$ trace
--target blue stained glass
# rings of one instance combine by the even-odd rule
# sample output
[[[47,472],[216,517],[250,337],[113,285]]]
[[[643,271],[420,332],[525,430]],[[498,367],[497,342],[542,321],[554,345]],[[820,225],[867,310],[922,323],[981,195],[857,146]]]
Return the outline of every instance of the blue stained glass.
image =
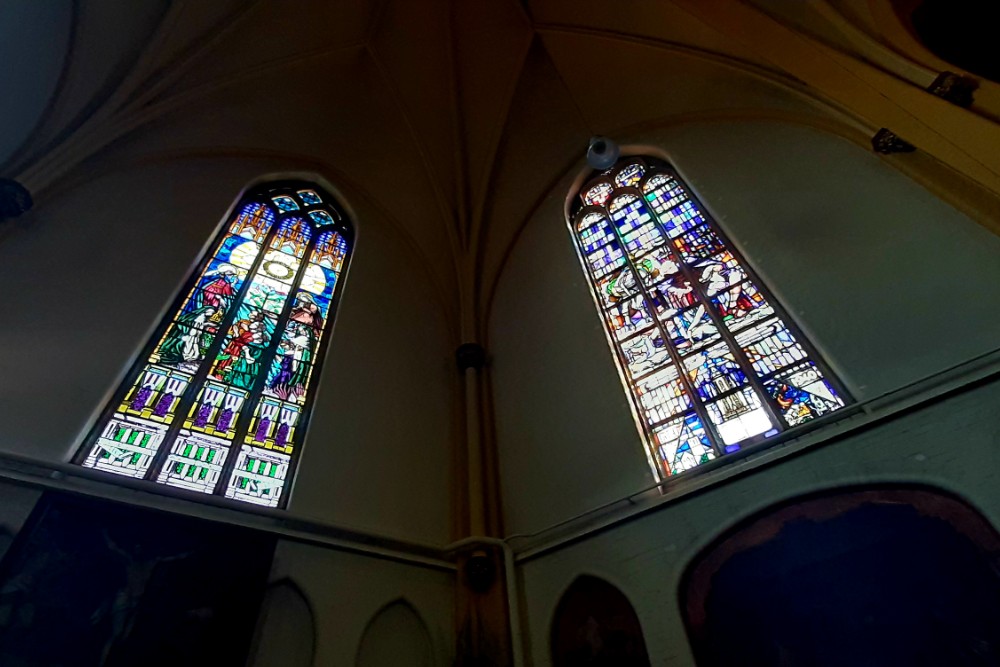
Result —
[[[643,435],[666,475],[684,471],[714,457],[714,446],[727,453],[781,432],[785,428],[845,405],[793,335],[727,241],[674,172],[651,165],[648,159],[626,158],[579,194],[585,205],[606,205],[608,216],[596,209],[583,208],[573,225],[609,334],[628,379],[627,384],[643,426]],[[641,197],[633,188],[641,184]],[[785,422],[774,423],[780,413]]]
[[[270,245],[271,248],[302,259],[312,235],[312,227],[301,218],[287,218],[282,221]]]
[[[727,343],[721,342],[710,347],[694,353],[684,359],[683,364],[692,384],[702,399],[706,400],[714,398],[743,385],[746,381],[746,376]]]
[[[642,164],[637,162],[625,166],[621,168],[615,177],[616,184],[621,187],[627,187],[636,186],[645,174],[645,170]]]
[[[663,174],[657,174],[650,178],[643,187],[644,196],[654,210],[666,224],[668,231],[675,228],[676,224],[668,224],[667,211],[687,199],[687,194],[681,185],[674,179]]]
[[[702,422],[695,413],[690,413],[654,430],[657,451],[666,476],[677,474],[693,468],[714,458],[715,454]]]
[[[765,389],[776,401],[786,422],[791,426],[797,425],[829,413],[842,407],[844,403],[813,362],[807,362],[788,370],[783,371],[771,379],[764,382]]]
[[[584,217],[580,224],[580,237],[584,250],[584,254],[589,253],[600,247],[609,243],[615,240],[615,234],[606,216],[602,214],[592,213]]]
[[[704,224],[705,220],[696,206],[692,201],[686,201],[681,204],[660,214],[660,218],[666,230],[669,237],[674,238],[688,230],[693,229],[702,224]]]
[[[607,316],[609,324],[613,334],[620,340],[655,324],[653,318],[648,310],[643,297],[639,295],[622,301],[608,310]]]
[[[717,234],[707,227],[703,226],[692,230],[675,239],[673,243],[679,252],[682,260],[686,263],[690,263],[713,256],[726,249],[724,244]]]
[[[591,271],[595,278],[600,278],[609,273],[625,265],[626,259],[618,241],[614,241],[591,252],[586,255],[586,261]]]
[[[665,323],[673,344],[682,355],[688,353],[697,347],[715,341],[719,336],[718,330],[704,306],[700,304],[665,319]]]
[[[333,224],[334,220],[326,211],[320,210],[309,212],[309,216],[316,224],[321,226],[331,224]]]
[[[302,201],[308,206],[317,205],[322,203],[322,200],[316,192],[311,190],[301,190],[297,193]]]
[[[283,196],[273,197],[272,200],[279,209],[284,212],[299,210],[299,206],[294,199],[289,196]]]
[[[259,203],[249,203],[244,206],[229,227],[229,233],[257,242],[261,243],[273,224],[275,217],[273,211],[266,205]]]
[[[726,326],[732,331],[738,330],[748,325],[774,315],[774,309],[768,304],[763,295],[752,282],[747,281],[720,293],[711,299],[713,306],[722,318]]]

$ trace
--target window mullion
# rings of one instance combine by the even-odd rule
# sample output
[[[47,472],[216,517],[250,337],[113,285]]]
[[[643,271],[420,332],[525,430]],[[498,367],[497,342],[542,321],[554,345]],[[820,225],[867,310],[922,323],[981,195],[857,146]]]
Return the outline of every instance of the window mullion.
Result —
[[[609,209],[605,207],[610,225],[623,250],[623,256],[632,272],[638,287],[643,296],[647,310],[660,333],[677,371],[692,406],[702,423],[705,432],[717,456],[724,455],[724,448],[720,440],[711,427],[707,412],[684,369],[681,358],[674,346],[666,328],[657,315],[648,288],[643,282],[637,266],[628,250],[626,242],[619,230]],[[632,397],[644,428],[656,455],[655,437],[644,415],[642,406],[637,394],[637,382],[630,377],[629,381]],[[607,201],[613,201],[615,196],[613,191]],[[630,373],[627,362],[625,368],[626,374]],[[645,205],[643,198],[639,196],[638,200]],[[664,234],[663,239],[668,243],[668,237]],[[620,340],[615,345],[620,348]],[[653,216],[652,221],[659,222]]]
[[[771,418],[775,428],[782,431],[785,427],[785,422],[776,409],[764,387],[742,349],[737,343],[735,336],[725,324],[721,316],[713,306],[711,300],[697,276],[674,249],[670,247],[670,252],[676,259],[681,272],[686,278],[723,338],[729,346],[734,358],[743,372],[748,382],[758,393],[761,403]],[[695,203],[704,219],[705,225],[725,243],[725,249],[731,252],[728,241],[720,232],[699,201],[687,191],[688,201]],[[649,205],[649,210],[668,243],[672,242],[667,233],[667,228],[653,208]],[[749,278],[740,283],[750,282]]]
[[[246,279],[233,299],[231,307],[219,324],[216,337],[205,353],[201,365],[193,376],[175,410],[174,419],[164,436],[144,478],[148,480],[156,480],[173,444],[188,415],[190,409],[204,383],[227,336],[230,328],[238,315],[239,309],[267,252],[269,246],[279,229],[281,218],[276,216],[271,229],[262,241],[260,250],[251,267],[247,270]],[[226,230],[215,243],[217,244],[229,234],[232,224],[232,220],[227,222]]]
[[[232,474],[255,411],[267,380],[271,364],[295,302],[304,276],[308,268],[314,248],[320,233],[312,227],[312,236],[299,265],[299,270],[289,290],[289,295],[275,324],[274,334],[265,349],[261,354],[259,370],[245,404],[246,408],[239,416],[235,425],[233,442],[229,455],[224,463],[212,495],[223,495],[227,487],[229,478]],[[300,216],[304,222],[313,227],[307,216]],[[279,218],[275,226],[276,232],[284,218]]]

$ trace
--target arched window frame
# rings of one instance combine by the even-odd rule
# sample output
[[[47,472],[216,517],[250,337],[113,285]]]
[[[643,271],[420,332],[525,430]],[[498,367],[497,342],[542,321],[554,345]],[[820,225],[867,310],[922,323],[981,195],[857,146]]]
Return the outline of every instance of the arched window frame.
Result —
[[[355,242],[354,227],[335,198],[322,185],[306,180],[275,180],[250,187],[239,197],[197,262],[74,457],[74,463],[106,472],[150,481],[179,494],[199,498],[208,494],[246,503],[283,508],[287,505],[313,408],[320,372],[326,357]],[[197,365],[168,410],[170,420],[159,424],[163,434],[144,468],[134,469],[96,465],[103,433],[114,421],[139,414],[127,406],[144,384],[144,371],[159,363],[153,360],[168,332],[191,303],[214,263],[244,270],[242,278]],[[207,431],[196,432],[195,408],[206,404],[198,402],[229,341],[233,338],[243,310],[259,311],[265,320],[274,320],[269,336],[259,347],[258,365],[230,424],[231,432],[222,462],[212,488],[196,489],[172,482],[167,467],[176,463],[172,447],[181,434],[203,436]],[[321,326],[312,328],[311,364],[299,386],[301,393],[279,398],[265,395],[266,386],[288,332],[294,320],[295,311],[301,304],[303,313],[310,303],[299,296],[311,297],[312,315],[322,318]],[[255,306],[246,300],[257,277],[272,277],[264,269],[268,255],[289,248],[299,260],[290,280],[283,280],[287,293],[276,304]],[[260,235],[259,248],[249,264],[243,265],[232,259],[238,225],[244,231],[256,213],[271,221]],[[303,283],[311,269],[325,278],[323,293],[312,292]],[[303,246],[293,230],[281,236],[297,219],[309,224],[309,239]],[[249,487],[261,490],[259,495],[246,494],[232,487],[239,479],[247,482]],[[217,427],[223,404],[231,396],[227,392],[214,407],[212,422]],[[265,402],[279,406],[268,423],[262,425]],[[164,392],[165,380],[146,405],[147,410]],[[220,259],[226,241],[232,241],[225,260]],[[281,424],[285,424],[286,441],[281,442]],[[252,207],[262,207],[245,219]],[[285,407],[297,412],[297,416],[286,412]],[[329,295],[324,291],[332,281]],[[327,243],[318,248],[321,238]]]
[[[666,162],[649,156],[623,158],[609,170],[593,175],[577,191],[569,208],[568,225],[609,343],[611,347],[655,476],[662,479],[800,427],[807,421],[823,417],[852,402],[852,398],[802,332],[678,172]],[[823,412],[792,423],[783,416],[781,406],[763,384],[811,363],[835,399]],[[657,309],[650,290],[665,283],[671,275],[679,278],[693,293],[692,303],[664,308],[663,313],[692,311],[703,304],[710,325],[719,333],[716,337],[692,344],[685,352],[673,345],[667,321]],[[713,293],[699,280],[694,265],[684,261],[675,242],[694,230],[708,230],[718,242],[716,250],[708,254],[714,259],[727,251],[743,277],[727,283]],[[707,406],[749,390],[757,397],[772,428],[728,443],[713,424]],[[735,386],[703,399],[689,373],[679,372],[699,354],[724,343],[743,378]],[[784,351],[801,355],[768,373],[758,373],[744,349],[759,341],[744,336],[768,323],[781,323],[783,336],[791,341]],[[743,285],[750,285],[772,311],[731,330],[711,301]],[[646,221],[622,232],[614,217],[618,211],[633,204],[634,199],[612,210],[613,204],[626,196],[637,197],[652,223],[653,239],[662,238],[664,242],[644,248],[635,259],[628,254],[625,234],[646,226]],[[636,297],[641,297],[647,317],[637,309],[640,324],[633,331],[612,325],[614,301],[601,295],[610,292],[611,279],[627,267],[637,288],[618,306],[624,308]],[[672,211],[691,202],[690,217],[670,228],[653,207],[646,187],[660,175],[672,180],[681,197],[671,196],[660,210]],[[667,356],[647,371],[635,372],[621,343],[641,341],[651,350],[658,337]],[[679,458],[668,461],[661,448],[666,445],[656,436],[674,426],[680,447],[694,441],[705,448],[682,466],[675,464]],[[642,398],[656,390],[640,391],[660,373],[671,379],[661,386],[674,389],[673,408],[657,419],[651,414],[670,404],[670,398],[661,402],[655,411],[648,408]],[[638,260],[655,259],[673,258],[678,272],[656,278],[638,270]],[[623,262],[595,269],[588,257],[616,245]],[[586,199],[598,187],[604,199]],[[596,241],[582,233],[591,230],[602,237]],[[637,166],[643,171],[637,179],[630,171]],[[763,355],[755,360],[770,359],[776,355]],[[659,252],[669,247],[669,255]],[[643,332],[650,333],[643,342]]]

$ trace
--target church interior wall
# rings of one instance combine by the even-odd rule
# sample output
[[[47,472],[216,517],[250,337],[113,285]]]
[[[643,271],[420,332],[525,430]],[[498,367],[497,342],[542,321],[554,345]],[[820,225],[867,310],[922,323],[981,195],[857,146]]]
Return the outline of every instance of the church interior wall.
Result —
[[[0,388],[0,419],[6,426],[0,450],[49,462],[68,461],[197,259],[243,188],[284,165],[243,160],[190,159],[108,171],[42,202],[25,221],[31,232],[11,234],[0,247],[0,307],[8,314],[0,342],[0,365],[6,378],[21,378]],[[354,219],[358,241],[317,392],[317,398],[289,510],[291,515],[399,538],[441,544],[451,540],[450,499],[454,380],[449,329],[433,285],[405,238],[360,196],[341,190]]]
[[[670,127],[631,137],[635,144],[661,147],[758,273],[859,401],[869,400],[994,350],[1000,333],[1000,319],[990,314],[1000,298],[992,286],[1000,275],[999,240],[870,153],[843,139],[811,129],[781,124],[744,122]],[[507,533],[530,533],[641,489],[653,481],[634,422],[564,218],[565,199],[555,196],[546,198],[523,231],[500,279],[490,325],[498,445]],[[568,193],[575,173],[564,178],[556,193]],[[537,321],[538,328],[517,325]]]
[[[892,483],[922,484],[956,495],[983,514],[995,526],[1000,518],[1000,494],[996,494],[999,442],[994,415],[1000,396],[1000,384],[995,381],[950,397],[837,442],[805,451],[800,455],[712,487],[709,492],[684,496],[651,512],[525,561],[518,568],[521,583],[520,600],[529,664],[539,667],[551,665],[548,640],[553,614],[564,591],[581,573],[601,577],[619,588],[631,601],[642,625],[652,664],[694,667],[679,600],[682,575],[701,550],[726,529],[773,504],[825,489]]]
[[[366,630],[371,622],[385,606],[401,598],[408,603],[424,623],[430,636],[433,665],[449,665],[454,648],[454,597],[455,574],[451,572],[338,551],[296,542],[280,540],[276,551],[271,574],[272,581],[279,581],[287,577],[297,585],[308,600],[315,618],[317,642],[314,665],[353,665]]]

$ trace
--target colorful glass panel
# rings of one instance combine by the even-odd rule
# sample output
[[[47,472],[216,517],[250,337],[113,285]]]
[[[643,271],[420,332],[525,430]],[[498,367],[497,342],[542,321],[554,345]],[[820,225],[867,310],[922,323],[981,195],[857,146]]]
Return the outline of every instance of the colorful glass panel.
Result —
[[[672,475],[691,469],[716,457],[712,444],[699,417],[694,413],[690,413],[654,430],[654,436],[658,457],[666,475]]]
[[[308,206],[318,205],[322,203],[321,197],[313,190],[299,190],[298,194],[302,202]]]
[[[643,434],[662,474],[670,476],[844,406],[847,400],[783,320],[783,315],[680,178],[655,160],[627,158],[580,194],[581,208],[572,226],[613,345],[618,353]]]
[[[615,176],[615,183],[620,187],[629,187],[636,186],[642,178],[645,172],[642,163],[636,162],[637,163],[628,164],[621,168]]]
[[[591,187],[583,197],[584,201],[587,205],[594,205],[601,206],[605,204],[613,189],[613,184],[606,182],[600,182]]]
[[[792,426],[803,423],[838,409],[844,405],[843,400],[813,362],[809,362],[780,373],[770,380],[764,382],[765,389],[779,405],[782,416],[788,425]]]
[[[98,423],[78,459],[82,465],[200,493],[213,494],[262,505],[278,506],[284,496],[283,488],[291,475],[309,406],[310,386],[335,301],[336,288],[349,255],[349,228],[314,189],[264,186],[234,213],[173,312],[122,389],[114,408]],[[305,215],[300,205],[312,208]]]

